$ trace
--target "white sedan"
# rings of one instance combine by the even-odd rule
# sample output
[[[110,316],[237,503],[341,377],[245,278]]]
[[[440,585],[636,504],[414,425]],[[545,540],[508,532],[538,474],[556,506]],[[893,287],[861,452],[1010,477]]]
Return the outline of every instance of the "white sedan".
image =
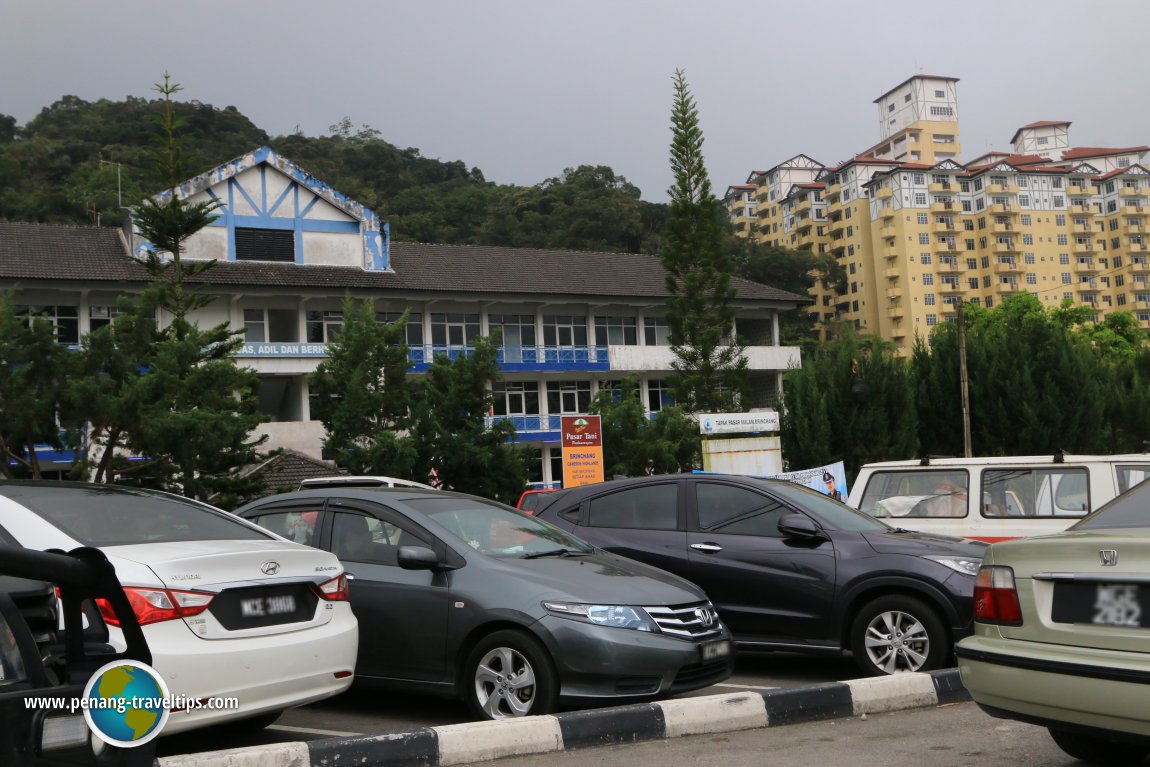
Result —
[[[193,701],[184,711],[172,710],[164,734],[243,719],[258,727],[272,722],[281,711],[336,695],[350,686],[358,648],[358,625],[348,602],[347,578],[338,559],[330,553],[293,543],[221,510],[171,494],[112,486],[74,483],[9,481],[0,483],[0,540],[5,531],[25,548],[70,550],[84,545],[102,549],[114,566],[154,656],[152,665],[167,684],[171,697]],[[123,646],[116,616],[107,603],[99,605],[113,645]],[[238,699],[238,706],[224,705],[231,698]]]

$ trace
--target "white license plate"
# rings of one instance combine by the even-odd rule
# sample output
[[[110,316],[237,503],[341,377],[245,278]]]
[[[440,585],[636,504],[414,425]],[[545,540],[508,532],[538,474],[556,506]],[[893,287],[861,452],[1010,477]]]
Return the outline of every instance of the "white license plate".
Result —
[[[294,594],[269,597],[257,597],[242,599],[240,605],[242,617],[262,617],[289,614],[295,612],[296,606]]]
[[[731,651],[730,641],[725,640],[701,644],[701,657],[703,661],[709,661],[728,656]]]

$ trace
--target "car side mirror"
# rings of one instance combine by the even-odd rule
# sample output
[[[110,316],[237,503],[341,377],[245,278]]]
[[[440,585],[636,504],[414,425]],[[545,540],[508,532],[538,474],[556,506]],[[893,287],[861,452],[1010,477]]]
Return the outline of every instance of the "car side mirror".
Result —
[[[407,570],[432,570],[439,569],[442,564],[437,555],[432,549],[421,546],[400,546],[397,552],[397,562],[400,567]]]
[[[810,541],[823,540],[827,537],[812,519],[802,514],[789,514],[778,521],[777,529],[787,538],[797,538]]]

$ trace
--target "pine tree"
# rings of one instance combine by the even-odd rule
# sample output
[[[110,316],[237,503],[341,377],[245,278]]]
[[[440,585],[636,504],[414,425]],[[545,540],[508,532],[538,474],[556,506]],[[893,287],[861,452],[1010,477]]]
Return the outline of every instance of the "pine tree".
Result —
[[[676,70],[674,78],[675,95],[672,115],[671,167],[676,181],[669,191],[671,203],[661,258],[667,274],[666,283],[669,293],[667,317],[675,359],[670,381],[676,401],[688,412],[728,412],[737,409],[747,380],[747,364],[742,345],[733,337],[735,289],[729,284],[735,267],[724,249],[723,210],[711,191],[702,153],[703,137],[695,104],[681,70]]]

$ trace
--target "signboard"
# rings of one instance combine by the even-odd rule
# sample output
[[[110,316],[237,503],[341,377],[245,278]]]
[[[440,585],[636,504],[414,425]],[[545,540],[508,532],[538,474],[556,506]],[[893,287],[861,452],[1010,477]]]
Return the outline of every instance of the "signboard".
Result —
[[[763,432],[778,432],[780,428],[779,412],[773,411],[737,413],[699,414],[698,419],[701,434],[756,433]]]
[[[765,478],[787,480],[813,489],[845,503],[848,495],[848,488],[846,480],[845,463],[840,461],[835,463],[803,470],[782,473],[760,474],[750,474],[750,476],[759,476]],[[731,473],[733,472],[696,471],[694,473]]]
[[[595,415],[586,416],[561,416],[561,440],[563,471],[563,488],[569,488],[587,484],[602,482],[604,477],[601,425],[600,417]]]

